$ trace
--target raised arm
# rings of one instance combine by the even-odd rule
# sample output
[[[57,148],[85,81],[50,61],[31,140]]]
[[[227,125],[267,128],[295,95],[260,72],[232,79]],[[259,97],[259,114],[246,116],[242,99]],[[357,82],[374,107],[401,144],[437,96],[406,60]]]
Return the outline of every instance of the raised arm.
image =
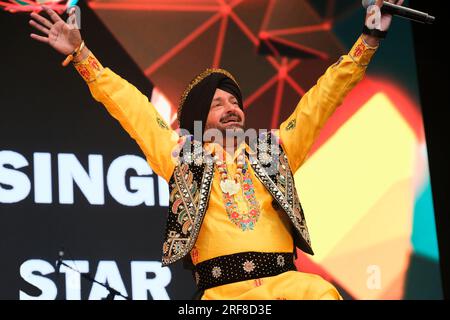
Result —
[[[288,156],[290,166],[293,173],[303,164],[310,149],[324,124],[342,102],[351,89],[362,79],[368,63],[375,52],[377,48],[368,46],[360,37],[348,54],[341,57],[336,63],[329,67],[316,83],[301,99],[290,117],[281,124],[279,132],[284,149]]]
[[[53,10],[43,6],[51,21],[36,13],[31,14],[30,24],[45,35],[30,34],[32,38],[41,42],[46,43],[62,54],[69,55],[75,52],[73,61],[76,69],[87,83],[94,99],[102,103],[110,114],[119,121],[121,125],[138,144],[153,170],[168,182],[173,172],[175,164],[171,157],[171,153],[178,142],[178,134],[168,126],[145,95],[127,81],[116,74],[108,68],[104,68],[86,46],[81,46],[82,40],[80,32],[63,21]]]
[[[362,79],[368,65],[380,43],[380,39],[370,33],[361,35],[348,54],[341,57],[338,62],[329,67],[323,76],[318,80],[317,84],[308,91],[301,99],[292,115],[285,121],[281,124],[279,132],[284,149],[288,156],[291,169],[294,172],[302,165],[306,158],[309,151],[323,126],[339,105],[340,106],[347,95]],[[382,13],[377,29],[383,32],[387,32],[390,27],[392,20],[392,15],[386,13]],[[405,0],[387,0],[398,5],[402,5]],[[366,17],[366,21],[372,19],[373,12],[369,10]],[[377,6],[381,7],[384,1],[377,1]]]

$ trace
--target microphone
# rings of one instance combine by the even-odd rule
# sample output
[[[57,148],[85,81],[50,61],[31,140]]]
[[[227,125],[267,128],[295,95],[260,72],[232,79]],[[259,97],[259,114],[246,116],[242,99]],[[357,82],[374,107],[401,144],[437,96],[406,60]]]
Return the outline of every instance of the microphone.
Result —
[[[381,7],[381,11],[387,13],[401,17],[406,19],[415,21],[420,23],[429,24],[433,24],[435,20],[435,17],[423,12],[422,12],[405,7],[390,3],[386,1],[383,1],[383,6]],[[362,4],[364,8],[366,8],[372,5],[375,5],[377,1],[375,0],[362,0]]]
[[[62,264],[62,259],[64,255],[64,249],[62,248],[58,253],[58,259],[56,263],[56,273],[59,274],[60,272],[60,268]]]

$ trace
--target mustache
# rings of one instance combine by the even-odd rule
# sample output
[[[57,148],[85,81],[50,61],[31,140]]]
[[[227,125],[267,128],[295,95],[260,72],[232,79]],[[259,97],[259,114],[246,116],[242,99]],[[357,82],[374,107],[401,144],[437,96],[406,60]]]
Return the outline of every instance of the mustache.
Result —
[[[241,121],[241,117],[237,114],[233,113],[228,113],[230,114],[227,114],[220,119],[220,122],[226,122],[230,120],[235,120],[233,121],[239,122]]]

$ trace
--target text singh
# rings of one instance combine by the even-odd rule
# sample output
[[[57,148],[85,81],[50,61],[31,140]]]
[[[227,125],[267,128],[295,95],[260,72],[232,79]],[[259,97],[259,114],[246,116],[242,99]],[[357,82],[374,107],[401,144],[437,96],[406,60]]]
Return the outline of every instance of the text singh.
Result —
[[[98,154],[88,155],[86,168],[82,165],[75,154],[67,153],[58,153],[56,157],[57,169],[52,168],[52,157],[50,153],[34,152],[32,161],[27,160],[23,155],[15,151],[3,150],[0,154],[0,203],[16,203],[24,200],[29,196],[33,186],[34,203],[50,204],[55,201],[52,179],[53,175],[57,176],[58,192],[58,200],[60,204],[74,204],[74,186],[77,186],[88,202],[93,205],[105,205],[105,183],[111,197],[124,206],[137,206],[142,204],[149,206],[155,206],[155,182],[158,183],[158,200],[160,206],[168,206],[168,185],[162,178],[155,176],[144,158],[134,155],[127,155],[119,156],[110,163],[108,169],[104,168],[103,156]],[[31,161],[33,172],[29,177],[22,169],[29,167]]]

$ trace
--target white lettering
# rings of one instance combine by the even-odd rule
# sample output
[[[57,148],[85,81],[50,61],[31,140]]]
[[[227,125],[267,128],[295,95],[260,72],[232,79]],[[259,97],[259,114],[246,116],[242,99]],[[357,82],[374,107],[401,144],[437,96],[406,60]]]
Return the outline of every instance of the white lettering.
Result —
[[[132,292],[134,300],[147,300],[147,292],[148,290],[154,300],[169,300],[168,294],[165,288],[170,282],[171,278],[171,273],[169,267],[162,267],[161,262],[143,261],[131,261],[132,281]],[[148,273],[152,273],[155,275],[153,279],[148,279]]]
[[[89,174],[86,172],[74,154],[58,154],[58,167],[59,189],[59,199],[62,204],[74,204],[74,196],[73,183],[76,183],[90,204],[99,205],[104,205],[103,165],[102,155],[89,155],[88,159],[89,167]]]
[[[140,157],[132,155],[124,155],[114,160],[110,165],[107,176],[107,184],[109,191],[113,198],[121,204],[129,206],[137,206],[144,203],[148,206],[155,206],[154,191],[154,187],[153,178],[149,177],[130,177],[130,189],[134,191],[133,193],[127,190],[125,182],[126,174],[127,170],[131,169],[135,170],[138,175],[151,175],[153,172],[145,160]]]
[[[20,268],[20,275],[25,281],[41,290],[41,294],[37,296],[33,296],[26,293],[20,290],[19,295],[19,300],[54,300],[57,295],[57,288],[53,281],[43,276],[55,272],[54,268],[51,264],[46,261],[38,259],[33,259],[24,262]],[[41,274],[41,275],[34,274],[37,272]]]
[[[171,280],[171,270],[167,267],[162,267],[161,262],[157,261],[130,261],[131,281],[132,298],[138,300],[148,300],[148,292],[154,300],[166,300],[170,299],[166,289]],[[55,272],[54,265],[46,261],[38,259],[31,259],[22,263],[20,267],[20,275],[25,281],[34,286],[41,291],[40,295],[35,296],[20,290],[19,295],[22,300],[36,299],[43,299],[47,300],[56,299],[58,291],[58,288],[54,282],[45,276]],[[61,265],[60,272],[65,274],[66,300],[81,300],[81,281],[80,273],[89,273],[89,260],[64,260],[62,261],[72,268]],[[121,274],[115,261],[106,260],[104,261],[99,261],[95,276],[95,280],[101,283],[105,283],[125,296],[128,296]],[[89,294],[89,299],[99,299],[106,298],[109,292],[105,288],[98,284],[93,284]],[[115,299],[124,299],[115,295]]]
[[[63,262],[69,266],[61,265],[60,272],[65,274],[66,292],[66,300],[81,300],[81,277],[80,273],[89,273],[89,265],[88,261],[82,260],[75,260],[77,261],[69,260],[63,260]]]
[[[115,261],[100,261],[97,270],[96,274],[94,279],[101,283],[107,284],[119,292],[123,295],[128,296],[117,265]],[[89,300],[99,300],[106,297],[109,293],[107,289],[100,285],[96,283],[93,284],[89,297]],[[119,296],[115,296],[115,300],[123,300],[124,298]]]
[[[34,202],[38,204],[50,204],[59,197],[59,204],[75,204],[75,183],[90,205],[105,205],[104,167],[102,155],[89,155],[87,168],[83,167],[76,155],[68,153],[57,154],[57,169],[52,169],[52,153],[38,152],[33,153],[32,166],[33,172],[28,176],[29,172],[23,172],[19,169],[29,166],[29,162],[22,154],[4,149],[0,153],[0,203],[16,203],[28,198],[33,183]],[[123,155],[112,161],[106,173],[106,182],[109,192],[114,200],[125,206],[138,206],[143,204],[147,206],[155,206],[156,198],[158,198],[158,204],[165,207],[169,206],[169,190],[167,182],[162,178],[157,176],[158,194],[156,194],[155,183],[152,170],[144,158],[134,155]],[[58,175],[58,187],[53,187],[53,175]],[[55,189],[59,191],[59,195],[54,195]]]
[[[50,153],[33,153],[34,179],[34,197],[36,203],[45,203],[49,204],[52,203],[52,190],[51,157]]]
[[[162,206],[169,206],[169,189],[168,184],[163,178],[159,177],[158,177],[159,205]]]
[[[15,170],[28,166],[28,161],[19,153],[12,151],[0,151],[0,203],[15,203],[21,201],[27,197],[31,188],[31,184],[27,176],[22,172]],[[13,167],[13,169],[4,167],[8,165]],[[5,187],[4,185],[8,186],[10,187]]]

